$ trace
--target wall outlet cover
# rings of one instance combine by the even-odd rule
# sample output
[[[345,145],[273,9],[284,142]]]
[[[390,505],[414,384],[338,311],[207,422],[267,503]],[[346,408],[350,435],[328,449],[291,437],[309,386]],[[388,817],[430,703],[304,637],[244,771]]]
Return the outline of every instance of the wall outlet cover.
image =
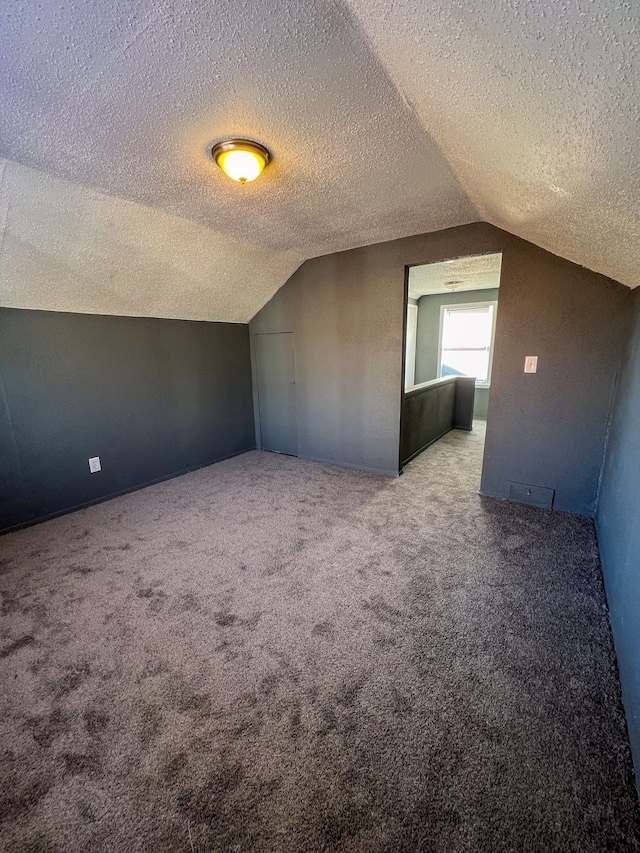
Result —
[[[89,464],[89,469],[91,473],[96,473],[101,471],[101,465],[99,457],[93,457],[88,460]]]

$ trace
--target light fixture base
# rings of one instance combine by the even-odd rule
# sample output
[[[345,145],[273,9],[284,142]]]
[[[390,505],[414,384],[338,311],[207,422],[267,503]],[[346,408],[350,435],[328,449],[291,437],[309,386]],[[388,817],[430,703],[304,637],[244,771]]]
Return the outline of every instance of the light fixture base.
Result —
[[[271,161],[271,155],[267,148],[261,144],[252,140],[240,138],[233,138],[220,141],[213,146],[211,153],[213,160],[231,179],[241,183],[245,183],[253,180],[258,177],[264,168]]]

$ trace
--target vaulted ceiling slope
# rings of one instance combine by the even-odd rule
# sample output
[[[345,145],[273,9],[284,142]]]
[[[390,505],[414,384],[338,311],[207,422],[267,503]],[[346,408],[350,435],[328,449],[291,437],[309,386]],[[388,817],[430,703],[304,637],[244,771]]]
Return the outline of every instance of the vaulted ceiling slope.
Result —
[[[304,260],[297,253],[273,250],[154,208],[97,192],[10,161],[0,161],[0,222],[4,223],[0,246],[0,304],[8,307],[139,316],[246,322]]]
[[[430,134],[483,219],[559,255],[635,288],[640,282],[637,247],[640,239],[640,4],[635,0],[442,0],[348,0],[397,88],[411,105],[422,126]]]
[[[640,229],[637,125],[640,102],[637,37],[640,9],[634,4],[579,0],[424,2],[404,0],[235,0],[164,2],[157,0],[86,0],[82,4],[4,2],[0,10],[0,303],[23,307],[244,322],[254,315],[305,258],[484,219],[630,286],[638,285],[636,254]],[[236,186],[211,163],[210,144],[228,135],[246,135],[268,144],[275,157],[259,182]]]

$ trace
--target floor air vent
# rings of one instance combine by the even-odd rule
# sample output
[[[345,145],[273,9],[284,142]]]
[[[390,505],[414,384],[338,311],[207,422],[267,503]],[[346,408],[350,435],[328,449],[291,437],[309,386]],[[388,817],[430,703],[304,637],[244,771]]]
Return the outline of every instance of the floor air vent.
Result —
[[[552,509],[555,489],[526,484],[511,482],[509,490],[509,500],[522,503],[541,508]]]

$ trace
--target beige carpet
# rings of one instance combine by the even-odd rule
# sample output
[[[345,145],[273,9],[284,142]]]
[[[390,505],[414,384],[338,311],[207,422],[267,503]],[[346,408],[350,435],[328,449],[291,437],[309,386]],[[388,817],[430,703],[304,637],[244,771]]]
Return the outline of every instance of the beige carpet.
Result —
[[[257,451],[0,539],[1,632],[0,637],[0,848],[10,851],[186,851],[398,853],[405,851],[640,851],[637,804],[592,522],[478,497],[482,434],[455,431],[420,456],[395,480]]]

